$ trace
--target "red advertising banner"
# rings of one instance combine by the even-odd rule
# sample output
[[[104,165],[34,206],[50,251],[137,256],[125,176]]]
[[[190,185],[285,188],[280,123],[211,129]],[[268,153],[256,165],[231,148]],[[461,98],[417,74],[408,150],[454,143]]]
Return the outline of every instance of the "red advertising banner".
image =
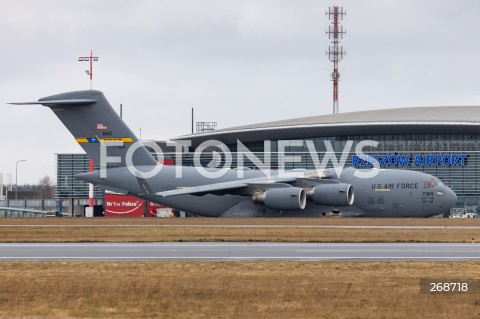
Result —
[[[142,217],[144,210],[144,200],[131,196],[119,194],[106,193],[105,196],[104,211],[105,209],[105,217]]]

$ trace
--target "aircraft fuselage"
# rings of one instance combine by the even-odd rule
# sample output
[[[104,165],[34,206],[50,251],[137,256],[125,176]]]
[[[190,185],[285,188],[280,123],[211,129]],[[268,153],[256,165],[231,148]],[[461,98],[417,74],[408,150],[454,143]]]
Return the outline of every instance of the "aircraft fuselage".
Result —
[[[430,175],[420,172],[401,170],[379,170],[375,177],[362,179],[354,176],[356,169],[352,168],[344,169],[338,181],[352,185],[355,193],[354,205],[349,206],[335,207],[319,205],[309,201],[303,210],[285,211],[270,209],[253,203],[250,195],[230,194],[182,195],[167,197],[160,197],[148,195],[142,190],[133,174],[125,167],[107,169],[107,178],[99,178],[99,172],[83,174],[78,178],[103,186],[108,189],[123,192],[183,211],[203,216],[217,217],[315,217],[336,215],[343,216],[382,217],[427,217],[445,213],[456,204],[456,194],[438,179]],[[211,180],[203,175],[194,167],[184,167],[164,166],[158,175],[149,179],[149,183],[155,192],[159,192],[186,187],[191,187],[211,184]],[[238,177],[238,170],[232,169],[223,176],[216,179],[216,183],[264,176],[260,170],[244,170],[242,179]],[[182,178],[175,178],[179,168],[182,172]],[[142,171],[151,171],[150,167],[138,167]]]

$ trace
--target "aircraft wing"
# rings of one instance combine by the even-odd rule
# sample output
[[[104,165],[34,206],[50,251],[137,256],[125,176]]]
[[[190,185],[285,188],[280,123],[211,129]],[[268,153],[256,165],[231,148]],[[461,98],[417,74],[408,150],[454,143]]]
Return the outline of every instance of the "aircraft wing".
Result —
[[[229,192],[227,191],[243,188],[248,186],[248,184],[243,182],[235,181],[219,183],[198,186],[178,189],[161,192],[157,192],[156,195],[162,197],[174,196],[181,195],[196,195],[204,193],[209,193],[222,191]]]
[[[227,194],[233,191],[237,192],[250,186],[259,185],[278,185],[281,183],[287,183],[294,182],[298,179],[295,176],[278,178],[256,178],[241,180],[224,182],[190,187],[171,190],[160,192],[154,192],[146,180],[137,176],[137,179],[141,187],[147,195],[153,195],[161,197],[166,197],[182,195],[202,195],[210,193],[220,193]]]

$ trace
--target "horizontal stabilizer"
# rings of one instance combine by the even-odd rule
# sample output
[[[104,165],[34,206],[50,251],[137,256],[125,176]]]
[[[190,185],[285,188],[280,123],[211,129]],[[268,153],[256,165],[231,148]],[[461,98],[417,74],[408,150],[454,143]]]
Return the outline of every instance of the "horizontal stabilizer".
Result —
[[[42,105],[46,106],[55,105],[69,105],[76,106],[93,104],[97,102],[97,100],[89,99],[67,99],[63,100],[42,100],[34,102],[26,102],[10,103],[8,104],[17,105]]]

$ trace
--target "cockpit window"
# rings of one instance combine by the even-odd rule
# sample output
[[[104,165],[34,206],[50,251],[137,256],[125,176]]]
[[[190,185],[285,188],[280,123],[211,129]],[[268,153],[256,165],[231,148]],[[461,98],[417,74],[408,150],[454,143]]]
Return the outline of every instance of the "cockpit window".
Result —
[[[441,182],[437,182],[437,181],[432,180],[430,181],[425,181],[424,184],[424,188],[434,188],[441,184]]]

